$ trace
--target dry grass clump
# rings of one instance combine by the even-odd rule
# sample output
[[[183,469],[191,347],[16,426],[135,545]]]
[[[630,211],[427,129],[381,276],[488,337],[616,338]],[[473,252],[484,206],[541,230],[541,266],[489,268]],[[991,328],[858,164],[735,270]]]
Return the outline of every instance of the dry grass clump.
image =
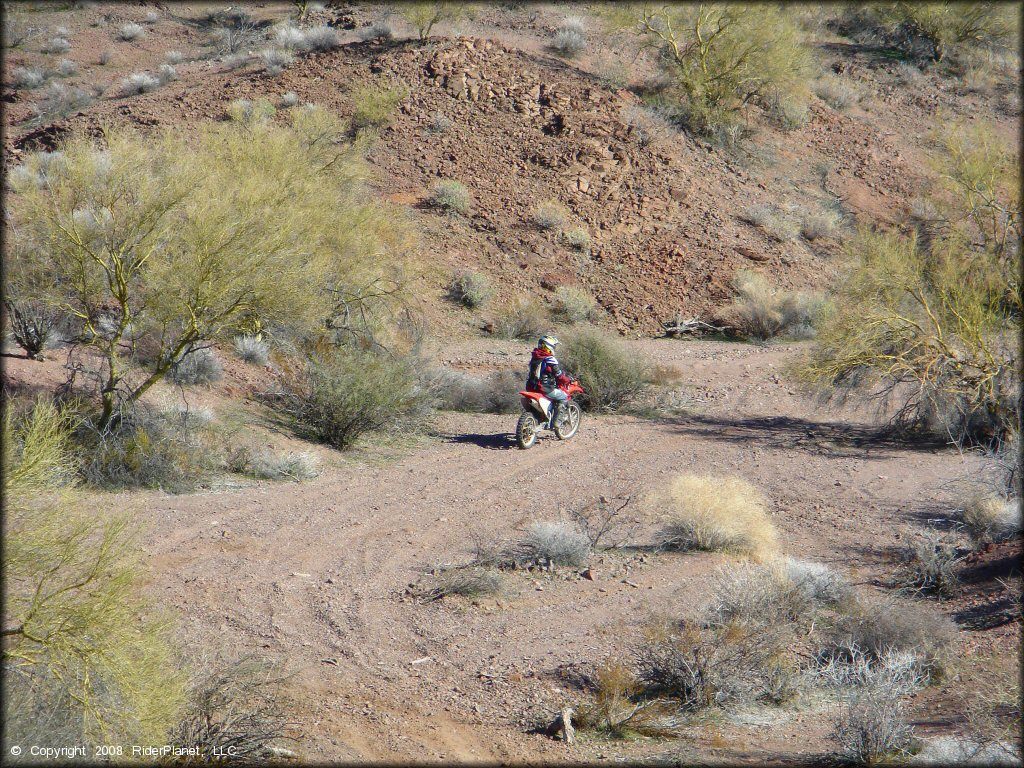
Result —
[[[303,481],[318,477],[322,471],[321,463],[317,456],[309,452],[292,452],[274,453],[269,451],[251,452],[245,449],[234,456],[231,463],[233,471],[259,479]]]
[[[450,214],[466,214],[470,208],[471,200],[470,194],[465,186],[457,180],[439,180],[431,187],[430,201],[436,207]]]
[[[762,229],[781,242],[795,241],[799,233],[799,227],[782,211],[777,206],[770,204],[761,204],[751,208],[741,215],[741,220]]]
[[[34,67],[16,67],[12,73],[12,84],[16,89],[23,90],[31,90],[42,86],[46,81],[46,75],[40,68]]]
[[[679,477],[655,497],[655,504],[665,510],[666,524],[663,531],[665,546],[685,550],[724,551],[750,554],[763,559],[778,549],[776,532],[767,514],[765,497],[752,485],[741,478],[705,476],[686,474]]]
[[[958,573],[960,565],[964,558],[955,541],[949,537],[930,532],[924,535],[912,546],[907,548],[903,554],[903,563],[897,578],[902,589],[916,593],[933,594],[942,597],[950,597],[960,593],[961,587]]]
[[[181,51],[175,50],[169,50],[165,53],[164,58],[165,62],[173,66],[181,64],[184,60],[184,55]]]
[[[591,237],[585,228],[578,228],[569,230],[562,231],[562,236],[566,243],[574,250],[584,253],[589,253],[591,244]]]
[[[197,347],[185,351],[182,355],[171,367],[168,373],[170,380],[177,384],[187,385],[210,384],[220,380],[223,374],[223,367],[217,358],[215,353],[210,347]]]
[[[127,96],[136,95],[153,91],[160,87],[161,83],[159,78],[148,73],[143,73],[134,73],[123,80],[121,86],[122,93]]]
[[[550,44],[551,50],[557,54],[566,58],[574,58],[586,50],[585,26],[581,18],[575,17],[569,17],[562,22],[554,33]]]
[[[423,585],[413,588],[413,594],[419,599],[425,602],[433,602],[454,595],[471,598],[498,594],[503,590],[503,577],[495,571],[477,567],[470,568],[456,568],[445,570]]]
[[[725,310],[724,317],[735,333],[762,341],[784,335],[796,338],[806,338],[814,335],[813,322],[820,309],[821,302],[815,298],[801,293],[793,293],[774,288],[759,274],[742,269],[733,281],[737,295],[732,305]]]
[[[539,204],[534,210],[532,215],[534,223],[540,228],[545,230],[562,229],[569,222],[569,212],[567,208],[556,200],[548,200]]]
[[[583,289],[575,286],[559,286],[556,290],[554,295],[555,301],[554,312],[557,317],[571,324],[583,323],[593,320],[597,313],[597,301],[590,293]]]
[[[266,366],[269,361],[269,355],[270,349],[268,343],[261,338],[251,335],[242,335],[234,337],[233,344],[236,353],[242,360],[253,365]]]
[[[972,540],[978,544],[1010,540],[1020,535],[1022,528],[1022,518],[1021,499],[1013,497],[990,496],[978,495],[967,502],[962,513],[962,520]]]
[[[268,99],[261,97],[254,101],[246,99],[236,99],[229,103],[226,112],[232,121],[246,125],[266,121],[276,114],[276,109]]]
[[[538,337],[547,330],[546,311],[534,298],[518,297],[513,303],[494,318],[492,325],[494,335],[500,338],[527,340]]]
[[[591,551],[590,541],[586,535],[573,526],[559,522],[536,522],[530,526],[520,544],[524,559],[558,565],[581,566],[586,563]]]
[[[360,29],[359,34],[360,38],[365,41],[374,40],[378,40],[384,42],[389,42],[393,40],[395,36],[394,28],[388,17],[383,17]]]
[[[134,41],[139,39],[145,35],[145,29],[139,24],[129,22],[122,25],[117,29],[116,38],[122,41]]]
[[[286,67],[294,63],[294,55],[288,50],[276,48],[267,48],[259,52],[260,58],[267,73],[271,75],[277,75],[282,73]]]
[[[807,597],[818,604],[837,606],[849,600],[853,595],[853,589],[843,576],[829,566],[815,562],[786,557],[782,560],[782,566],[789,580],[805,593]]]
[[[51,82],[47,88],[42,99],[34,105],[34,109],[39,119],[54,119],[64,117],[89,105],[94,100],[87,92],[76,86],[69,86],[56,82]]]
[[[834,239],[840,231],[840,217],[832,212],[822,211],[815,213],[808,213],[802,217],[800,231],[803,237],[810,241],[821,239]]]
[[[60,60],[55,71],[60,77],[70,77],[78,73],[78,66],[74,61],[65,58]]]
[[[471,271],[463,271],[454,277],[448,288],[447,298],[455,303],[474,310],[484,305],[493,297],[494,289],[491,280],[483,273]]]
[[[760,564],[742,563],[737,565],[720,567],[715,571],[712,589],[714,595],[710,612],[718,623],[739,622],[748,626],[760,626],[769,627],[778,622],[785,622],[798,626],[809,626],[813,616],[815,603],[807,593],[791,580],[779,563]]]
[[[70,42],[63,36],[57,35],[49,40],[41,47],[41,51],[46,54],[58,54],[68,52],[71,48]]]
[[[845,79],[828,75],[817,80],[814,86],[814,91],[817,96],[835,110],[844,110],[860,101],[862,96],[859,90]]]

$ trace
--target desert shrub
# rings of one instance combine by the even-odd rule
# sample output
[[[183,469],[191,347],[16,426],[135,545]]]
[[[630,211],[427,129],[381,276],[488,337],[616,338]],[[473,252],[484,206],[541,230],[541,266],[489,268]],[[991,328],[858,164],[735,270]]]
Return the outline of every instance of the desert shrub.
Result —
[[[834,213],[821,211],[823,212],[809,213],[802,217],[800,231],[805,239],[812,241],[823,238],[830,239],[835,238],[840,227],[840,220],[838,215]]]
[[[144,23],[150,25],[158,23],[162,17],[158,11],[148,11],[144,19]]]
[[[282,95],[280,105],[283,108],[290,108],[295,106],[298,104],[299,100],[298,94],[292,91],[289,91]]]
[[[157,76],[160,83],[162,85],[172,81],[177,80],[178,76],[176,68],[170,64],[164,63],[159,66]]]
[[[3,447],[4,551],[3,669],[5,738],[28,739],[23,743],[57,748],[69,744],[164,743],[182,702],[183,682],[170,642],[167,623],[141,595],[139,561],[127,514],[110,516],[80,502],[69,486],[76,472],[71,437],[75,418],[43,399],[22,417],[14,418],[10,402],[5,403]]]
[[[303,48],[307,50],[322,52],[330,51],[336,49],[340,44],[336,33],[334,29],[328,26],[317,26],[304,31],[304,43]]]
[[[868,663],[874,663],[893,652],[908,653],[918,658],[923,673],[930,676],[940,676],[944,671],[947,651],[956,640],[957,628],[948,617],[917,603],[894,603],[886,601],[877,601],[866,604],[860,604],[838,617],[822,652],[822,658],[848,657],[850,648],[855,647],[864,652]]]
[[[799,338],[813,335],[813,322],[819,307],[819,302],[804,294],[787,292],[771,287],[761,275],[750,271],[741,270],[733,281],[737,295],[732,305],[725,310],[724,318],[736,334],[764,341],[782,335],[787,335]]]
[[[46,119],[51,120],[64,117],[89,105],[93,100],[89,94],[79,87],[69,86],[56,82],[51,82],[47,87],[42,99],[38,101],[34,107],[39,119]]]
[[[836,110],[844,110],[860,101],[862,94],[845,79],[830,75],[818,79],[814,85],[814,93],[823,101]]]
[[[99,54],[98,63],[102,66],[109,64],[115,54],[110,50],[106,50]]]
[[[463,271],[456,276],[449,285],[447,295],[448,299],[465,307],[473,309],[481,307],[492,298],[494,291],[493,286],[489,278],[482,273],[470,271]]]
[[[789,580],[799,588],[810,599],[816,603],[827,605],[838,605],[847,601],[853,596],[853,590],[849,583],[835,570],[821,563],[787,557],[782,560],[782,565]]]
[[[409,89],[403,85],[390,86],[379,84],[363,86],[356,90],[353,95],[353,110],[351,121],[353,130],[359,130],[367,128],[380,128],[389,124],[396,110],[403,100],[409,96]]]
[[[233,344],[236,353],[241,359],[248,363],[261,366],[267,365],[269,361],[269,346],[267,342],[261,338],[253,335],[244,334],[234,337]]]
[[[772,554],[778,547],[776,532],[767,514],[766,499],[754,486],[739,478],[703,476],[683,474],[652,499],[656,507],[664,511],[666,525],[663,531],[664,543],[671,548],[713,551],[729,551],[751,554],[762,557]]]
[[[727,624],[703,624],[699,622],[683,621],[673,626],[663,628],[657,635],[634,651],[638,678],[644,685],[649,695],[673,699],[684,712],[698,711],[709,707],[774,698],[789,686],[781,685],[779,678],[790,677],[790,670],[779,662],[783,636],[778,631],[731,622]]]
[[[567,223],[569,219],[569,212],[565,206],[554,200],[548,200],[539,204],[533,211],[533,221],[542,229],[562,229]]]
[[[297,482],[312,479],[320,475],[322,470],[318,457],[310,452],[295,452],[291,451],[279,453],[264,450],[256,452],[242,450],[231,458],[231,467],[233,471],[259,479],[276,480],[291,480]]]
[[[8,297],[4,299],[4,307],[7,313],[7,319],[14,341],[32,358],[41,359],[42,353],[49,343],[58,337],[61,317],[57,310],[38,301],[17,299],[8,286]]]
[[[552,37],[550,45],[553,52],[566,58],[574,58],[583,52],[587,46],[584,25],[581,19],[577,17],[571,17],[563,21],[555,31]]]
[[[578,707],[572,719],[575,727],[607,734],[616,738],[626,738],[636,736],[664,737],[673,735],[679,724],[676,705],[668,699],[646,697],[643,685],[627,664],[612,661],[604,664],[597,669],[593,681],[596,688],[592,699]]]
[[[164,58],[165,62],[173,66],[181,64],[184,60],[184,55],[182,52],[175,50],[170,50],[165,53]]]
[[[432,390],[441,408],[454,411],[488,413],[516,413],[520,408],[518,392],[524,387],[523,375],[508,369],[494,372],[484,377],[477,377],[454,371],[445,371],[432,382]]]
[[[42,299],[67,308],[86,325],[74,349],[102,366],[98,427],[107,427],[119,402],[130,406],[167,374],[186,349],[263,327],[282,327],[305,332],[356,332],[394,299],[394,267],[407,237],[402,220],[369,194],[364,184],[365,166],[360,151],[345,140],[345,126],[321,109],[291,113],[287,126],[265,121],[203,124],[187,138],[170,130],[141,136],[128,130],[106,132],[102,151],[86,136],[71,138],[63,146],[62,162],[47,165],[33,155],[5,203],[16,230],[5,265],[10,280],[37,280]],[[103,211],[104,226],[85,233],[66,228],[76,210]],[[144,367],[129,366],[132,336],[151,339],[157,347]],[[111,332],[99,332],[93,307],[104,306]],[[59,175],[60,184],[37,185],[42,172]],[[121,276],[108,284],[107,274]]]
[[[75,62],[68,59],[61,59],[58,63],[56,70],[57,74],[62,77],[69,77],[75,75],[78,71],[78,66]]]
[[[593,320],[597,313],[597,301],[593,296],[582,288],[571,286],[559,286],[555,292],[555,304],[554,311],[555,315],[569,323],[575,324]]]
[[[926,45],[933,61],[942,61],[948,51],[956,52],[969,46],[1012,47],[1019,32],[1019,23],[1011,9],[998,3],[986,2],[955,3],[951,2],[931,2],[925,3],[897,2],[871,6],[874,17],[881,25],[883,31],[889,33],[893,42],[910,55],[916,54],[918,45]]]
[[[244,125],[267,121],[276,114],[276,109],[268,99],[261,97],[254,101],[243,99],[235,99],[228,105],[227,114],[234,122]]]
[[[5,16],[2,26],[2,42],[4,49],[18,49],[28,41],[40,35],[43,31],[40,27],[27,23],[27,18],[25,14],[16,12],[12,8]]]
[[[493,334],[500,338],[526,340],[541,336],[546,330],[546,314],[542,306],[531,298],[519,297],[494,317],[492,324]]]
[[[117,38],[122,41],[134,41],[139,39],[145,35],[145,30],[141,25],[134,23],[125,23],[118,28],[116,34]]]
[[[414,595],[422,601],[431,602],[442,599],[447,596],[456,595],[470,598],[498,594],[503,590],[503,579],[498,572],[482,568],[475,567],[471,568],[456,568],[444,570],[424,584],[420,585],[414,589]]]
[[[42,86],[46,81],[45,73],[41,69],[33,67],[16,67],[12,73],[12,84],[16,89],[23,90],[31,90]]]
[[[172,364],[168,373],[168,378],[176,384],[185,385],[210,384],[220,380],[223,374],[223,368],[214,351],[208,347],[196,347],[185,350],[181,356]]]
[[[937,134],[945,150],[935,161],[941,190],[930,201],[936,212],[921,238],[916,234],[862,232],[849,248],[852,263],[837,290],[832,310],[819,317],[817,347],[805,371],[807,378],[839,394],[859,393],[900,404],[891,421],[903,430],[922,429],[968,443],[992,444],[1016,433],[1019,414],[1018,337],[1022,307],[1018,265],[1021,234],[1019,174],[1019,156],[989,126],[953,124]]]
[[[274,37],[277,47],[284,50],[302,50],[305,46],[305,34],[302,30],[289,24],[287,24],[278,28]]]
[[[360,29],[359,34],[360,38],[365,41],[374,40],[379,40],[385,42],[389,42],[393,40],[395,35],[393,26],[388,18],[384,17],[376,20],[370,24]]]
[[[61,36],[55,36],[46,42],[41,49],[42,52],[48,54],[58,54],[68,52],[71,48],[70,42],[65,38]]]
[[[840,757],[856,764],[870,765],[909,756],[913,733],[903,699],[907,692],[904,684],[885,675],[875,675],[867,683],[847,693],[844,697],[830,735]]]
[[[331,353],[312,357],[303,372],[291,375],[284,383],[288,397],[281,403],[301,431],[338,449],[347,449],[367,432],[388,428],[398,428],[406,416],[416,413],[428,397],[428,393],[418,384],[415,372],[406,361],[381,354],[350,349],[339,349]]]
[[[280,74],[285,68],[294,62],[294,55],[285,49],[269,48],[261,51],[259,54],[264,67],[269,74],[274,75]]]
[[[595,331],[583,331],[566,339],[557,353],[563,368],[578,378],[586,393],[577,397],[582,406],[590,410],[611,411],[624,407],[641,394],[650,384],[651,374],[649,365],[632,351],[627,349],[616,339]]]
[[[443,113],[435,111],[428,126],[428,131],[434,134],[444,134],[451,130],[453,123],[452,119]]]
[[[1008,498],[979,495],[969,500],[963,509],[962,520],[973,541],[980,544],[1010,540],[1020,535],[1024,523],[1022,519],[1021,500],[1014,497]]]
[[[740,218],[745,221],[764,230],[773,237],[781,242],[793,241],[797,236],[800,229],[782,211],[772,204],[761,204],[748,209]]]
[[[811,59],[799,31],[785,12],[777,8],[722,4],[645,6],[639,13],[639,30],[661,49],[660,64],[672,79],[674,87],[685,99],[686,121],[693,130],[708,132],[721,125],[735,121],[735,114],[751,102],[769,110],[775,102],[799,103],[803,99],[811,69]],[[636,11],[623,10],[631,22],[636,20]]]
[[[80,455],[80,472],[91,486],[111,489],[134,488],[157,488],[170,493],[189,492],[202,485],[222,465],[221,448],[200,417],[176,409],[160,411],[140,406],[133,411],[123,413],[116,424],[106,429],[100,430],[84,426],[76,439]]]
[[[562,233],[562,237],[569,246],[575,250],[585,253],[590,253],[591,237],[585,228],[577,228],[575,229],[567,230]]]
[[[558,565],[573,566],[581,566],[586,563],[591,551],[590,541],[585,535],[573,526],[560,522],[536,522],[530,526],[520,543],[524,558],[537,562],[545,562]]]
[[[457,20],[470,12],[466,3],[443,0],[431,2],[413,2],[403,3],[400,7],[400,14],[416,29],[419,41],[424,43],[429,37],[435,25],[442,22]],[[390,40],[393,34],[384,38]],[[382,37],[382,35],[375,35],[375,37]]]
[[[161,84],[160,79],[148,73],[134,73],[122,81],[121,90],[123,94],[128,96],[151,92],[157,89]]]
[[[961,587],[958,572],[963,556],[959,553],[955,540],[932,533],[927,533],[915,543],[903,551],[903,561],[898,578],[899,585],[905,590],[917,593],[935,594],[944,597],[954,596],[959,593]]]
[[[184,748],[198,747],[202,755],[228,754],[241,763],[263,762],[272,755],[275,741],[294,740],[294,723],[282,701],[282,688],[286,679],[271,662],[253,657],[245,657],[235,660],[201,664],[195,675],[187,693],[186,704],[180,719],[170,736],[170,744]]]
[[[776,563],[762,564],[741,563],[736,565],[719,567],[714,574],[712,590],[714,596],[711,610],[715,620],[721,623],[735,622],[753,627],[769,627],[778,622],[808,626],[813,618],[814,603],[804,590],[790,580],[786,571]]]
[[[432,186],[430,199],[433,205],[450,214],[464,214],[468,212],[471,201],[470,195],[464,184],[454,180],[439,180]]]

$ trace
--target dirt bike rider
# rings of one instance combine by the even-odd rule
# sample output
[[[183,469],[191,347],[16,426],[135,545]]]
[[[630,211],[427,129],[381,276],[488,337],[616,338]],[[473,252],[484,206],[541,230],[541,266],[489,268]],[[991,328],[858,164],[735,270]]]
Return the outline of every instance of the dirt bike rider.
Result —
[[[554,354],[554,348],[561,342],[552,335],[544,335],[538,340],[536,348],[532,350],[527,386],[527,390],[542,392],[552,401],[552,412],[547,427],[553,427],[561,416],[562,407],[568,400],[568,396],[562,388],[570,383],[570,379],[561,368]]]

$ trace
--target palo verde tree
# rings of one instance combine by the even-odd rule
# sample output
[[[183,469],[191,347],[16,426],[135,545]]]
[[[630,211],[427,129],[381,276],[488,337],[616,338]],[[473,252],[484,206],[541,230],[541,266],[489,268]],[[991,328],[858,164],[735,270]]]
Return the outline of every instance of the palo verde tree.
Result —
[[[77,369],[95,375],[101,408],[95,425],[105,429],[122,407],[130,407],[200,342],[277,326],[304,334],[325,332],[329,327],[349,331],[395,290],[391,266],[405,243],[406,229],[365,189],[366,170],[360,147],[346,139],[347,128],[321,109],[297,110],[286,127],[258,117],[199,126],[189,139],[168,130],[148,137],[124,130],[107,130],[102,149],[85,137],[66,141],[57,161],[32,158],[12,179],[15,183],[9,203],[12,246],[9,254],[10,293],[60,309],[77,326],[76,347],[90,353]],[[140,347],[148,348],[146,364],[135,354]]]
[[[937,62],[942,61],[948,51],[954,51],[966,45],[1013,48],[1019,25],[1019,10],[1011,4],[996,2],[891,2],[873,4],[872,9],[884,26],[897,35],[909,53],[918,40],[929,46],[931,58]]]
[[[659,61],[685,97],[690,125],[697,130],[709,130],[730,120],[733,114],[750,103],[770,108],[782,102],[799,100],[805,95],[812,61],[797,27],[781,9],[767,4],[715,3],[685,4],[658,4],[631,5],[612,11],[620,24],[628,19],[659,53]]]
[[[4,410],[3,433],[4,556],[3,561],[3,637],[4,729],[8,743],[60,746],[70,744],[165,743],[184,703],[184,682],[168,633],[169,625],[139,593],[137,559],[127,515],[105,516],[74,502],[75,464],[70,445],[73,417],[46,400],[39,400],[30,411],[16,418],[9,403]]]
[[[431,2],[409,2],[401,4],[401,14],[415,27],[420,42],[425,42],[429,37],[435,25],[442,22],[456,20],[472,14],[473,10],[469,4],[464,2],[453,2],[445,0]]]
[[[897,398],[896,421],[904,425],[925,426],[948,434],[960,443],[998,444],[1018,433],[1020,412],[1019,339],[1023,306],[1018,263],[1021,234],[1018,155],[987,126],[969,128],[956,124],[942,136],[943,153],[937,163],[940,183],[934,197],[934,216],[923,222],[919,232],[863,232],[850,245],[851,267],[818,325],[817,345],[805,370],[808,379],[847,391],[858,388]]]

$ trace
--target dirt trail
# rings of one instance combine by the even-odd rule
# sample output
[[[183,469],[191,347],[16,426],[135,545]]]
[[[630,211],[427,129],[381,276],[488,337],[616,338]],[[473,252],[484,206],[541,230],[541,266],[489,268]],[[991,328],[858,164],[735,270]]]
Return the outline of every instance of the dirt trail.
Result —
[[[179,497],[155,495],[144,504],[154,594],[182,611],[186,636],[200,644],[269,654],[287,661],[307,735],[302,751],[318,759],[549,760],[593,758],[603,747],[587,742],[571,749],[523,731],[575,695],[557,675],[561,664],[599,661],[626,648],[651,613],[677,614],[705,598],[703,586],[719,556],[629,553],[603,554],[594,560],[595,582],[570,574],[512,574],[508,596],[424,605],[401,599],[403,590],[433,564],[466,561],[475,537],[510,538],[532,520],[553,519],[579,498],[645,492],[680,472],[739,473],[767,491],[786,551],[833,564],[862,583],[876,575],[871,564],[942,506],[936,487],[966,469],[956,452],[906,449],[879,443],[870,427],[807,411],[804,398],[774,373],[793,356],[793,348],[683,342],[635,342],[663,364],[676,366],[697,403],[694,416],[659,422],[623,417],[587,418],[578,437],[567,444],[548,439],[529,452],[516,451],[509,436],[514,416],[447,414],[440,421],[441,438],[386,466],[344,466],[306,484],[268,484],[227,492]],[[786,726],[776,725],[762,736],[787,753]],[[465,365],[481,357],[494,342],[481,342],[460,359]],[[640,544],[657,529],[649,519],[642,530]],[[756,733],[743,748],[757,749]]]

